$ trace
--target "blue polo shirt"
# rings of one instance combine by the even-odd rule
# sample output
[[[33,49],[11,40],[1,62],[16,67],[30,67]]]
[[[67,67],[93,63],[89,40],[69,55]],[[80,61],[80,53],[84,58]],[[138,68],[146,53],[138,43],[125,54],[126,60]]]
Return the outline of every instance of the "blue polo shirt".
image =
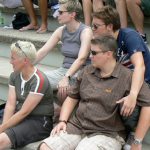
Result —
[[[137,52],[142,52],[144,59],[145,66],[146,68],[145,77],[145,81],[150,84],[150,52],[147,46],[144,42],[139,33],[134,30],[130,28],[124,28],[119,30],[118,39],[117,37],[118,47],[117,53],[118,61],[120,62],[125,66],[132,70],[134,69],[134,67],[130,60],[131,55]]]

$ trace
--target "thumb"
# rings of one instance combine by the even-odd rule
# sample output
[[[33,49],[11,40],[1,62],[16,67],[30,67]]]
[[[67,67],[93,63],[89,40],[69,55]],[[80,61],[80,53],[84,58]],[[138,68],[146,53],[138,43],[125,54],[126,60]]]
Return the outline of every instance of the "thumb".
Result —
[[[124,99],[119,99],[121,100],[116,101],[117,104],[124,102]]]

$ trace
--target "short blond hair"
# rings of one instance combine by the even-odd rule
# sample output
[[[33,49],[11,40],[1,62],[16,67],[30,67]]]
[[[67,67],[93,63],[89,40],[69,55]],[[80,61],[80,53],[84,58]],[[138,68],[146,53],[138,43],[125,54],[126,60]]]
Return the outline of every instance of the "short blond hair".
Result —
[[[37,54],[36,53],[36,49],[33,43],[26,41],[20,41],[20,40],[16,42],[11,45],[11,50],[12,52],[16,52],[16,53],[19,57],[23,58],[27,57],[32,64],[34,64],[34,63],[36,59]]]

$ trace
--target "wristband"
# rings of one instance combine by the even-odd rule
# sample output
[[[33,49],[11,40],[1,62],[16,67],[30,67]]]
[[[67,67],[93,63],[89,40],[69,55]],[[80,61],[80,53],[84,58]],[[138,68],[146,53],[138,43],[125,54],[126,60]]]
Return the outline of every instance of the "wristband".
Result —
[[[71,76],[66,74],[66,75],[63,76],[67,77],[70,81],[71,77]]]
[[[67,121],[65,120],[59,120],[59,124],[61,122],[65,122],[63,123],[67,124]]]

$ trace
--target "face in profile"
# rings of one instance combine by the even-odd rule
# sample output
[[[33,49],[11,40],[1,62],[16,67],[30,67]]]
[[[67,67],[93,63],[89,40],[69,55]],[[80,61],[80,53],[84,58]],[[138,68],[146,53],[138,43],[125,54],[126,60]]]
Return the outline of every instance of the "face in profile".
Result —
[[[95,17],[94,17],[92,21],[92,26],[93,34],[94,38],[96,38],[103,35],[111,34],[112,32],[112,25],[107,25],[102,21],[104,20],[99,19]]]
[[[22,58],[18,56],[16,52],[12,51],[11,54],[10,62],[12,65],[14,71],[21,72],[25,65],[25,58]]]

